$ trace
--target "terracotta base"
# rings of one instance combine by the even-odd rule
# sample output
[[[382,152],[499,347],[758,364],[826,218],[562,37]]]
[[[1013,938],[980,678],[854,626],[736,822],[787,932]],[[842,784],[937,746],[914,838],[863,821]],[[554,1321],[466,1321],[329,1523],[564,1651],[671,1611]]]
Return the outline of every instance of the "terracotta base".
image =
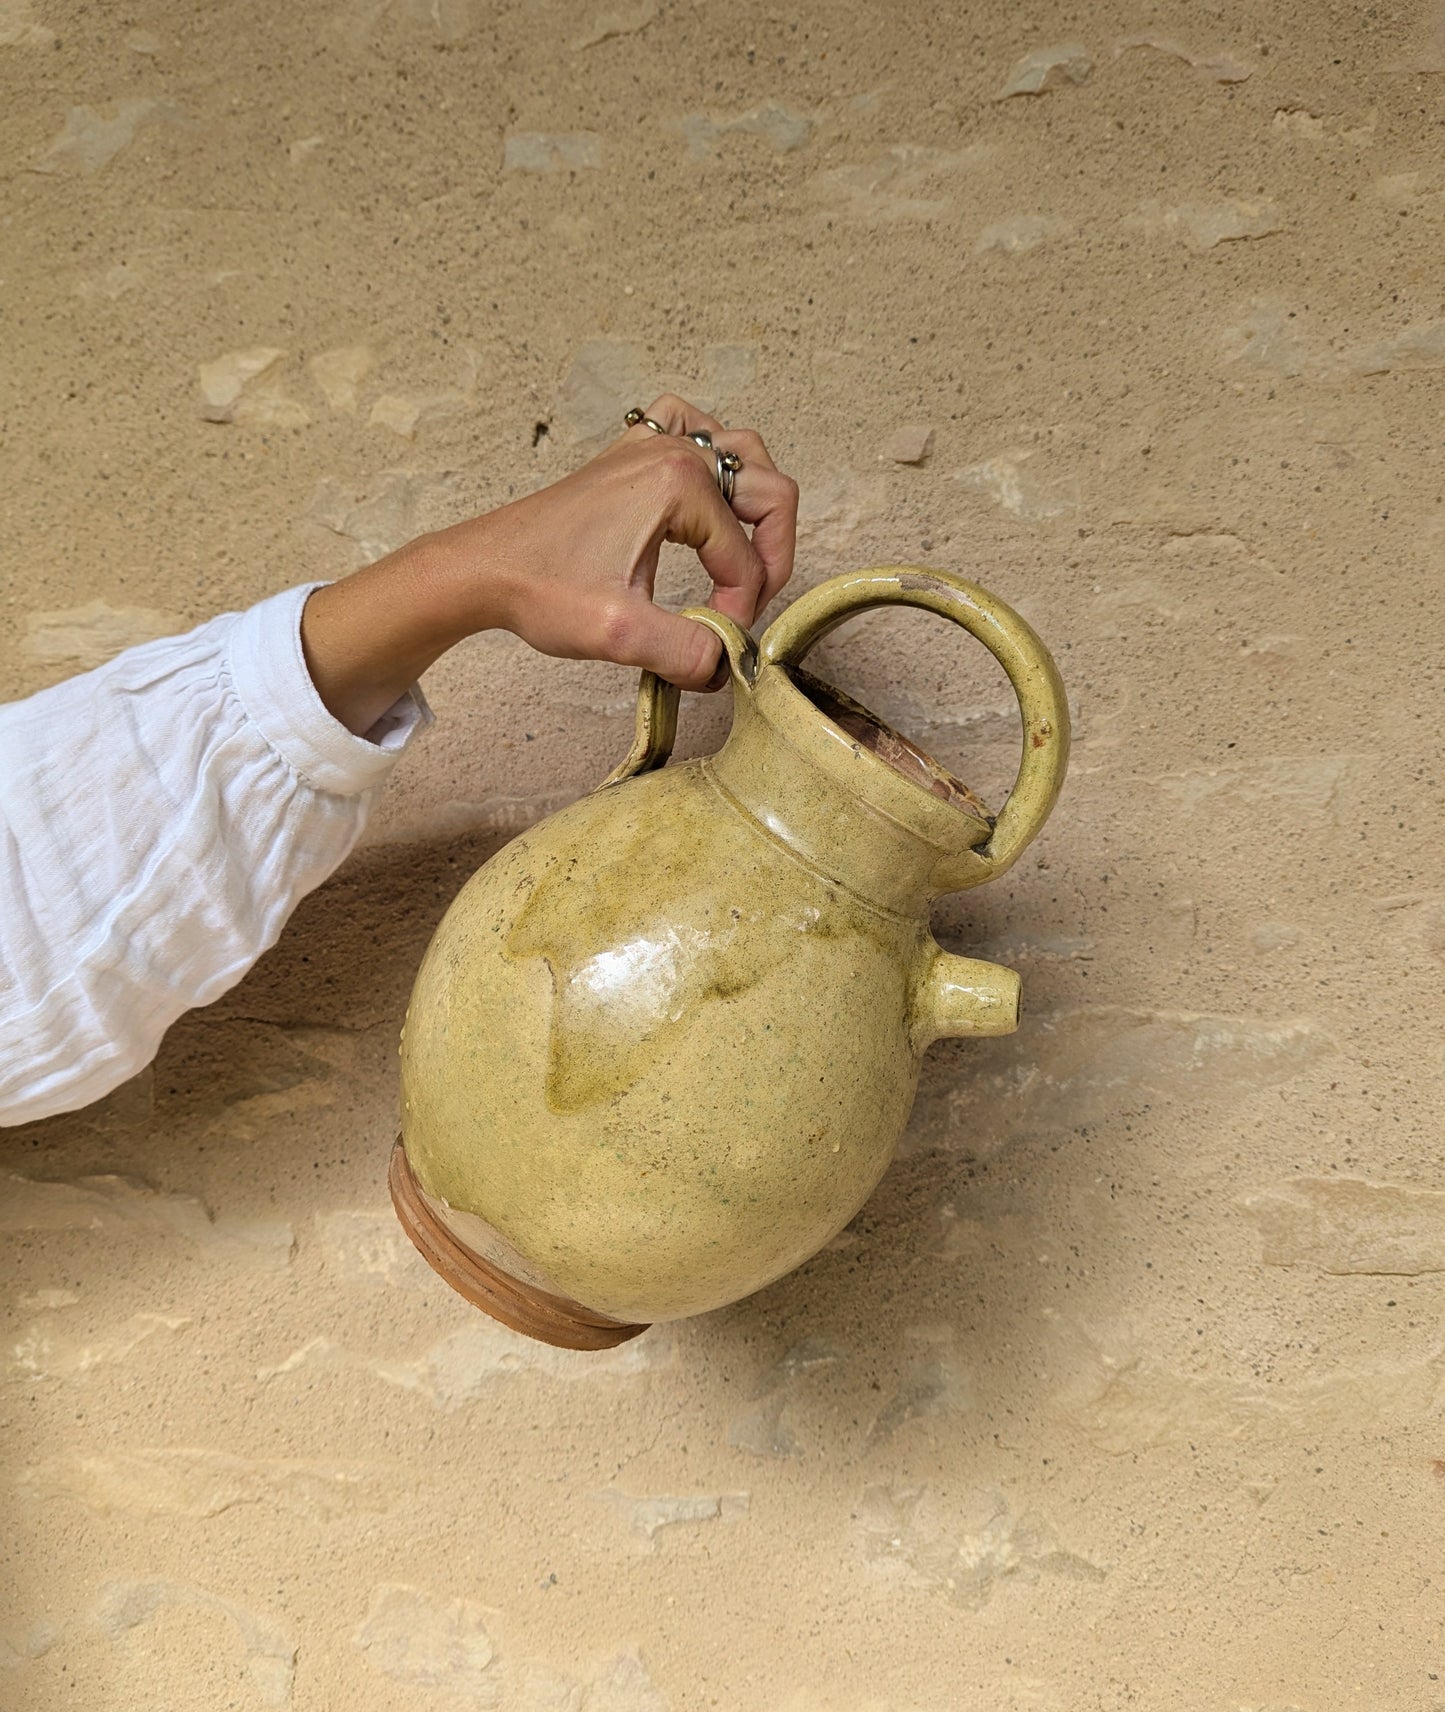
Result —
[[[648,1326],[616,1322],[573,1302],[520,1282],[476,1254],[447,1228],[424,1199],[409,1164],[402,1141],[399,1137],[390,1156],[389,1186],[396,1214],[404,1230],[425,1260],[449,1286],[474,1305],[513,1330],[557,1347],[579,1350],[598,1350],[613,1347],[640,1335]]]

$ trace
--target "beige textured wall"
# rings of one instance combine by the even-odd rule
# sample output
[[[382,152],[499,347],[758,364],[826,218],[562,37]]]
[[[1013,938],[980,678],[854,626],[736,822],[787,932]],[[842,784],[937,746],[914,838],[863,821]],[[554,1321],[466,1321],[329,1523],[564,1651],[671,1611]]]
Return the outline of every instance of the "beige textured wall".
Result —
[[[1013,876],[940,912],[946,938],[1022,969],[1028,1008],[1018,1037],[934,1051],[902,1157],[856,1225],[807,1269],[748,1303],[595,1358],[513,1340],[446,1294],[404,1244],[385,1202],[398,1025],[411,972],[449,895],[506,835],[597,781],[627,747],[632,685],[624,672],[541,661],[504,636],[461,649],[428,684],[441,722],[404,768],[365,848],[234,994],[174,1028],[154,1068],[95,1110],[4,1135],[0,1705],[25,1712],[242,1708],[670,1712],[1425,1712],[1444,1707],[1445,1437],[1441,803],[1440,116],[1445,29],[1414,8],[1326,3],[702,6],[677,0],[326,0],[318,5],[0,0],[0,629],[6,694],[22,694],[126,643],[355,563],[423,526],[552,480],[667,381],[762,429],[806,496],[799,583],[884,558],[959,567],[1021,606],[1056,649],[1077,705],[1076,766],[1048,833]],[[1004,680],[937,622],[880,615],[835,637],[821,665],[998,800],[1014,744]],[[1072,43],[1041,94],[996,99],[1025,54]],[[878,455],[909,424],[934,430],[922,464]],[[690,713],[689,743],[717,741],[717,705]]]

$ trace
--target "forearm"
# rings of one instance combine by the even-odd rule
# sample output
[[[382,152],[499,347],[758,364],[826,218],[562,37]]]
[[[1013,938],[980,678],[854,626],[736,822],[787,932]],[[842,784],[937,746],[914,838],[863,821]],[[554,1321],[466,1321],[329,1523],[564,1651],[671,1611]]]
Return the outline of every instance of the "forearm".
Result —
[[[503,566],[486,562],[487,518],[471,522],[470,551],[460,552],[451,531],[424,536],[360,571],[313,592],[303,611],[301,637],[307,666],[324,706],[347,728],[358,735],[365,733],[443,653],[467,636],[504,623]]]

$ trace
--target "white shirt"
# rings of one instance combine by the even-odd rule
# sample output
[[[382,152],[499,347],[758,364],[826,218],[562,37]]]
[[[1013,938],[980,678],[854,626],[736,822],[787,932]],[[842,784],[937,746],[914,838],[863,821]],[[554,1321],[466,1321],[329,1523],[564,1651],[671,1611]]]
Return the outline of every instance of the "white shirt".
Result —
[[[362,738],[347,730],[326,710],[308,674],[300,640],[300,613],[314,582],[213,620],[188,633],[132,648],[92,671],[0,709],[0,1125],[15,1125],[88,1105],[149,1063],[173,1020],[231,988],[274,941],[300,899],[328,877],[354,846],[380,788],[412,734],[432,716],[415,687]]]

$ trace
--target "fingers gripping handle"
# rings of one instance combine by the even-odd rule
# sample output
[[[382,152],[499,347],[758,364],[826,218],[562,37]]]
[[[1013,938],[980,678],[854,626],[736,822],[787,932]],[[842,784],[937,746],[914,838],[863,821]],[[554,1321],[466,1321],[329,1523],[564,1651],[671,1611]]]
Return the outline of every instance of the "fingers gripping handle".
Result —
[[[664,766],[670,757],[676,740],[680,688],[650,671],[643,671],[639,681],[634,742],[625,759],[597,788],[603,788]],[[706,625],[720,638],[733,677],[750,686],[756,671],[757,653],[751,637],[734,621],[709,609],[687,609],[683,615]]]
[[[1005,668],[1019,703],[1022,717],[1022,756],[1017,778],[987,843],[976,852],[992,878],[1013,864],[1044,824],[1060,790],[1068,760],[1070,725],[1066,693],[1050,653],[1021,615],[974,583],[952,573],[932,569],[898,566],[861,571],[834,578],[803,595],[776,619],[759,643],[759,666],[796,664],[818,640],[849,618],[886,605],[905,605],[931,611],[960,625],[985,646]]]

